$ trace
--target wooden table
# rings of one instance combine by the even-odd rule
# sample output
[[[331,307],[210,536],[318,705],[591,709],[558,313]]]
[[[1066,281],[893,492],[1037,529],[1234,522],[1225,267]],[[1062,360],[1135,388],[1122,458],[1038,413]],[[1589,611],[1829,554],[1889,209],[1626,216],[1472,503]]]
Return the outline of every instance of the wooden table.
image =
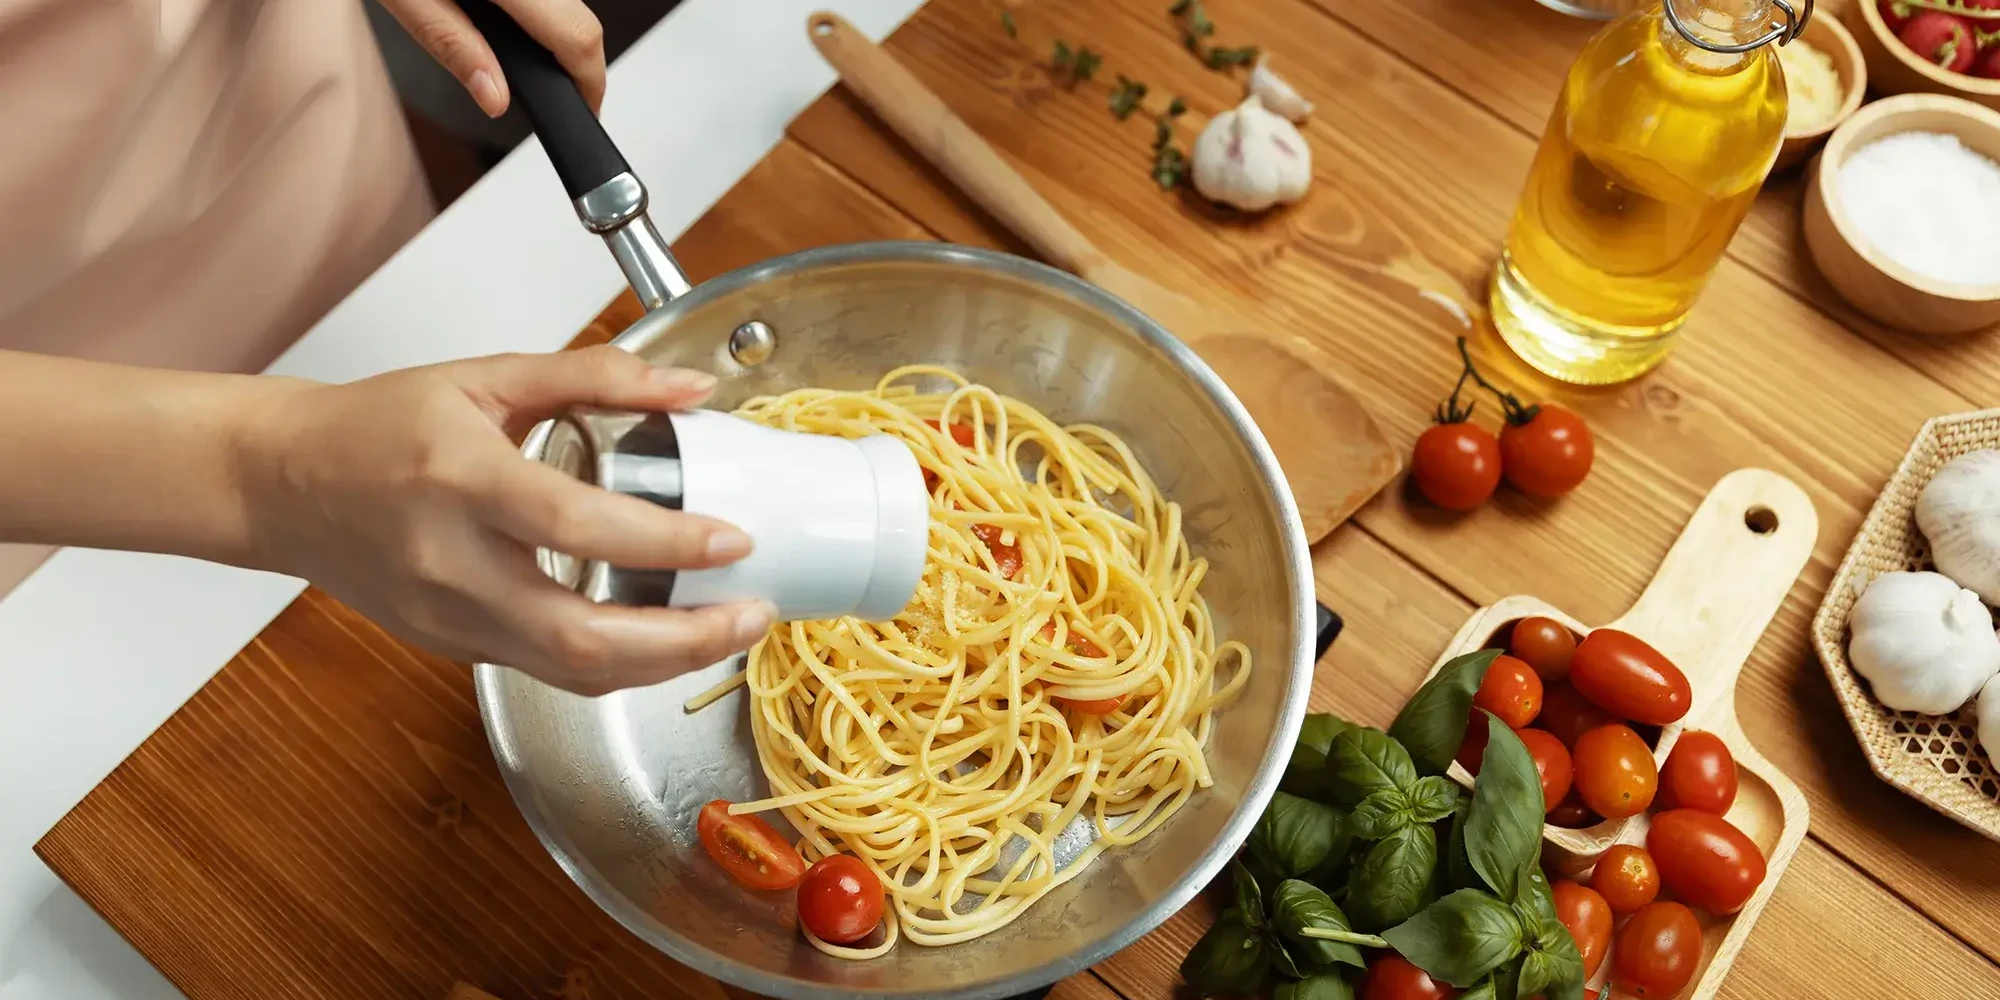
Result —
[[[1762,195],[1670,362],[1640,382],[1597,392],[1560,387],[1509,367],[1497,345],[1482,345],[1498,376],[1585,413],[1599,436],[1597,470],[1576,495],[1548,505],[1508,493],[1468,518],[1443,518],[1391,488],[1315,552],[1321,595],[1349,625],[1317,673],[1314,706],[1385,721],[1473,607],[1512,593],[1536,594],[1595,622],[1628,606],[1707,487],[1738,466],[1771,467],[1806,486],[1823,525],[1814,558],[1743,675],[1738,702],[1749,736],[1810,795],[1813,829],[1722,991],[1726,997],[2000,997],[2000,850],[1872,778],[1806,642],[1809,616],[1862,515],[1925,417],[2000,403],[2000,339],[1916,340],[1876,328],[1839,302],[1802,256],[1796,219],[1801,184],[1780,178]],[[322,595],[308,592],[40,843],[45,859],[190,997],[440,998],[461,981],[506,998],[719,997],[728,992],[652,952],[595,910],[539,849],[501,787],[461,668],[410,651]],[[936,0],[893,37],[888,46],[1113,256],[1183,289],[1232,298],[1336,357],[1394,438],[1412,441],[1454,376],[1456,323],[1421,288],[1477,302],[1563,68],[1593,28],[1519,0],[1208,0],[1223,44],[1261,42],[1319,109],[1308,129],[1318,181],[1303,206],[1254,221],[1233,220],[1147,179],[1151,123],[1109,116],[1103,86],[1057,87],[1039,62],[1055,36],[1103,50],[1108,65],[1189,100],[1191,126],[1235,101],[1241,84],[1190,59],[1162,0],[1038,0],[1017,7],[1023,42],[1009,42],[987,2]],[[699,278],[790,250],[857,240],[924,237],[1020,250],[837,90],[801,115],[786,140],[683,238],[676,250]],[[1207,914],[1203,903],[1056,992],[1062,998],[1165,997]],[[614,305],[583,338],[602,339],[637,314],[630,300]]]

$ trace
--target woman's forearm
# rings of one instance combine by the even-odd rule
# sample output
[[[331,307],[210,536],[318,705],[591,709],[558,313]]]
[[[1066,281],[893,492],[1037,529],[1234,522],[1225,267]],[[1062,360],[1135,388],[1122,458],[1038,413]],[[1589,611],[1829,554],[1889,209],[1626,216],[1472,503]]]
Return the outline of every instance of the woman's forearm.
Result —
[[[303,384],[291,380],[145,369],[0,350],[0,540],[172,553],[238,564],[255,564],[256,552],[240,486],[239,441],[260,407]]]

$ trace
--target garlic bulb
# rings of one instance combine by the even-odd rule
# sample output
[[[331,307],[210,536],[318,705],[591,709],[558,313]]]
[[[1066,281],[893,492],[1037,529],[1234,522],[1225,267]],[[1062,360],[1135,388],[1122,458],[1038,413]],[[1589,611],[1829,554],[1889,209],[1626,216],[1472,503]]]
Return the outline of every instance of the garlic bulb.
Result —
[[[1295,123],[1303,122],[1314,111],[1314,105],[1305,99],[1286,81],[1268,67],[1269,57],[1265,55],[1259,58],[1248,77],[1247,84],[1247,93],[1258,97],[1266,108]]]
[[[1214,116],[1196,140],[1191,157],[1194,187],[1205,197],[1245,211],[1260,211],[1276,204],[1294,202],[1302,198],[1311,180],[1311,156],[1303,137],[1290,122],[1266,109],[1255,93],[1236,108]]]
[[[1980,450],[1958,457],[1942,467],[1920,493],[1915,510],[1916,523],[1928,542],[1937,571],[1978,594],[1987,604],[2000,604],[2000,451]]]
[[[1890,572],[1874,579],[1856,602],[1850,620],[1849,658],[1858,672],[1870,681],[1875,697],[1889,708],[1940,715],[1956,711],[2000,671],[2000,636],[1995,633],[1988,611],[1977,595],[1938,573]]]
[[[1977,721],[1977,736],[1979,744],[1994,761],[2000,762],[2000,675],[1985,685],[1979,695],[1976,707]]]

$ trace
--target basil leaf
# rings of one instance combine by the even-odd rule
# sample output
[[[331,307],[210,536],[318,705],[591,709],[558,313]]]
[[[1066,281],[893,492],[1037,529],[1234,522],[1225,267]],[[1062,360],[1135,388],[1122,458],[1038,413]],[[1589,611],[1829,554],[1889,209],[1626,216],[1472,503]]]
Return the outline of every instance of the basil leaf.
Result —
[[[1364,840],[1380,840],[1412,823],[1412,812],[1410,798],[1395,788],[1384,788],[1370,794],[1357,805],[1349,817],[1349,828],[1355,837]]]
[[[1465,825],[1469,807],[1469,800],[1461,799],[1451,818],[1449,834],[1445,844],[1443,868],[1447,885],[1453,889],[1483,887],[1478,875],[1472,868],[1466,851],[1465,836]]]
[[[1459,749],[1472,708],[1472,699],[1493,659],[1503,651],[1498,649],[1484,649],[1457,657],[1448,662],[1411,697],[1387,731],[1403,745],[1425,774],[1445,774]]]
[[[1313,973],[1300,982],[1280,984],[1272,993],[1271,1000],[1354,1000],[1355,996],[1352,986],[1338,974],[1327,972]]]
[[[1538,859],[1544,812],[1539,777],[1530,754],[1518,736],[1497,717],[1483,710],[1479,713],[1489,730],[1489,740],[1480,774],[1476,780],[1465,826],[1467,854],[1473,868],[1500,898],[1511,901],[1519,897],[1525,875]]]
[[[1275,969],[1283,976],[1293,980],[1303,979],[1306,975],[1297,959],[1286,949],[1284,942],[1276,936],[1266,932],[1267,945]]]
[[[1458,995],[1457,1000],[1496,1000],[1496,989],[1491,977]]]
[[[1374,792],[1384,789],[1402,790],[1409,787],[1417,777],[1410,755],[1396,740],[1380,730],[1366,727],[1354,727],[1340,733],[1334,740],[1329,751],[1327,775],[1329,788],[1337,803],[1352,807]]]
[[[1460,787],[1448,778],[1440,775],[1431,775],[1420,779],[1413,785],[1408,797],[1414,820],[1423,823],[1433,823],[1451,816],[1460,798]]]
[[[1336,828],[1333,843],[1323,863],[1299,877],[1331,893],[1334,888],[1345,886],[1347,874],[1355,859],[1355,839],[1350,818],[1345,814],[1340,814],[1341,818]]]
[[[1429,825],[1415,825],[1398,830],[1370,847],[1364,857],[1350,872],[1345,907],[1357,929],[1372,931],[1401,923],[1422,909],[1436,863],[1435,833]]]
[[[1488,977],[1495,987],[1495,1000],[1518,1000],[1520,993],[1518,989],[1521,963],[1517,961],[1504,964]]]
[[[1432,976],[1464,989],[1476,983],[1480,978],[1517,956],[1523,948],[1524,932],[1513,910],[1505,903],[1478,889],[1460,889],[1427,907],[1408,920],[1381,935],[1397,952]]]
[[[1198,992],[1214,995],[1235,996],[1255,994],[1262,990],[1269,977],[1271,959],[1269,942],[1264,935],[1247,927],[1240,919],[1220,922],[1210,928],[1188,953],[1179,967],[1183,979]]]
[[[1240,861],[1233,861],[1231,867],[1236,907],[1244,923],[1253,928],[1263,927],[1266,922],[1262,894],[1253,873]]]
[[[1334,739],[1340,732],[1352,727],[1351,723],[1327,713],[1313,713],[1306,716],[1280,786],[1284,790],[1298,795],[1309,796],[1324,794],[1326,790],[1325,774],[1327,754]]]
[[[1582,1000],[1585,982],[1585,972],[1581,956],[1569,931],[1554,915],[1551,905],[1551,913],[1540,922],[1532,949],[1528,953],[1522,967],[1519,991],[1531,995],[1539,994],[1546,1000]],[[1531,989],[1529,983],[1531,974],[1541,978]]]
[[[1302,875],[1324,864],[1335,846],[1343,841],[1342,832],[1346,826],[1345,817],[1334,807],[1279,790],[1273,797],[1252,833],[1249,842],[1250,849],[1262,864],[1280,878]]]
[[[1326,893],[1311,884],[1298,880],[1287,880],[1279,884],[1272,897],[1272,922],[1289,946],[1314,967],[1344,964],[1363,970],[1367,964],[1359,948],[1352,944],[1306,937],[1301,933],[1307,927],[1344,931],[1352,929],[1345,915]]]
[[[1515,903],[1516,912],[1521,915],[1523,927],[1543,927],[1552,921],[1561,926],[1554,904],[1552,887],[1538,865],[1529,870],[1523,898]]]

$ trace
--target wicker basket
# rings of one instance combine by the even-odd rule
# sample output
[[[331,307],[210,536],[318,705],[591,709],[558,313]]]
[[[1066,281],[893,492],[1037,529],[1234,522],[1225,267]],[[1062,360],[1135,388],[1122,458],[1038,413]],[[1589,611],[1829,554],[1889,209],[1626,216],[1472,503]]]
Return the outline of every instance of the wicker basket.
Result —
[[[2000,449],[2000,409],[1938,417],[1927,422],[1877,500],[1838,569],[1812,625],[1813,644],[1872,769],[1888,783],[1985,836],[2000,841],[2000,766],[1977,744],[1975,714],[1970,704],[1948,717],[1891,710],[1873,698],[1866,681],[1852,668],[1845,651],[1849,616],[1862,588],[1879,573],[1932,569],[1927,544],[1915,524],[1914,511],[1918,495],[1939,468],[1956,457],[1981,449]]]

